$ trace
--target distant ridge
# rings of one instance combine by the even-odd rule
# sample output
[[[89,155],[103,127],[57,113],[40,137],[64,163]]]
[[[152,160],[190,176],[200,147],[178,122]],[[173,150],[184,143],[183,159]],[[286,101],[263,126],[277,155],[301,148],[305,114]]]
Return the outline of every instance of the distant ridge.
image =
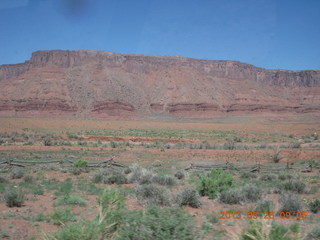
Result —
[[[113,119],[142,119],[151,117],[176,116],[190,118],[211,118],[216,116],[232,114],[289,113],[320,113],[320,70],[299,71],[277,70],[268,70],[248,64],[235,61],[228,61],[204,60],[173,56],[161,56],[122,54],[97,51],[71,51],[54,50],[33,52],[31,59],[23,63],[0,66],[0,116],[66,116]]]

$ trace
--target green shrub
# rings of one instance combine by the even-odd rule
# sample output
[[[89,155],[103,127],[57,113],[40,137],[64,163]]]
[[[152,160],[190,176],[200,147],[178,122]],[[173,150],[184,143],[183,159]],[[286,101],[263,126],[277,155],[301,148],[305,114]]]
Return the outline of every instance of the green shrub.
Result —
[[[315,199],[311,200],[308,204],[308,205],[310,209],[313,213],[318,213],[320,210],[320,200],[318,199]]]
[[[126,167],[123,172],[123,173],[127,175],[128,174],[132,172],[130,168],[128,167]]]
[[[307,192],[307,188],[306,184],[300,181],[287,181],[281,185],[280,188],[286,191],[289,191],[294,192],[300,194],[305,193]]]
[[[245,172],[241,173],[240,177],[243,178],[257,178],[257,175],[255,173],[249,172]]]
[[[103,180],[104,183],[111,184],[125,184],[127,183],[127,179],[125,175],[119,172],[115,173],[112,174],[112,175],[104,177]]]
[[[199,208],[201,205],[200,197],[198,192],[197,191],[197,190],[186,188],[179,192],[178,192],[175,200],[178,205],[181,206],[190,206],[194,208]]]
[[[194,221],[191,216],[186,213],[183,209],[177,208],[161,208],[154,206],[148,208],[144,211],[132,211],[127,213],[125,217],[125,223],[121,225],[118,236],[114,239],[119,240],[162,240],[167,240],[171,239],[182,240],[192,240],[197,239],[195,232]]]
[[[117,190],[110,187],[105,189],[102,193],[97,199],[99,207],[98,223],[102,228],[101,235],[105,237],[99,239],[111,239],[111,237],[119,228],[122,221],[123,213],[124,208],[125,210],[125,197]]]
[[[255,209],[255,213],[256,211],[258,215],[261,216],[265,213],[268,212],[266,213],[274,212],[274,204],[272,200],[267,198],[259,200]]]
[[[103,181],[103,175],[101,173],[97,173],[93,175],[95,176],[92,177],[92,181],[95,183],[99,183]]]
[[[293,239],[289,235],[289,230],[285,227],[281,225],[274,224],[270,225],[265,221],[260,221],[254,220],[256,221],[251,221],[249,227],[242,232],[240,239],[243,240],[289,240]]]
[[[246,200],[244,194],[243,195],[240,188],[236,189],[231,189],[224,191],[220,194],[219,200],[223,203],[230,204],[241,204],[245,203]]]
[[[52,221],[55,225],[66,225],[64,224],[71,221],[72,222],[73,222],[77,220],[77,218],[75,214],[73,214],[70,208],[63,208],[65,209],[59,208],[61,209],[55,209],[53,213],[50,216],[50,217]]]
[[[74,162],[73,166],[76,168],[86,168],[88,165],[88,161],[83,159],[81,159],[77,160],[76,162]]]
[[[67,224],[56,233],[53,235],[46,235],[43,239],[50,240],[77,240],[108,239],[113,239],[122,221],[122,211],[124,208],[124,197],[116,190],[112,188],[106,188],[103,192],[97,199],[99,212],[97,217],[93,220],[89,221],[83,221],[72,224]]]
[[[177,171],[174,176],[178,179],[180,180],[185,178],[185,173],[182,171]]]
[[[40,213],[39,215],[38,213],[38,215],[34,217],[34,221],[41,222],[47,221],[48,220],[47,216],[44,215]]]
[[[34,187],[32,189],[32,194],[37,195],[43,195],[45,191],[44,192],[44,188],[40,185],[34,185]]]
[[[33,176],[31,175],[25,175],[23,178],[24,182],[30,183],[33,182]]]
[[[15,189],[9,189],[11,190],[7,190],[4,194],[4,198],[8,207],[21,207],[23,205],[25,198],[23,192],[19,191]]]
[[[215,224],[219,222],[220,216],[220,215],[216,213],[214,213],[206,215],[207,220],[212,224]]]
[[[131,183],[145,184],[149,184],[151,183],[153,178],[155,175],[153,171],[143,168],[140,167],[136,165],[131,168],[131,172],[128,176],[128,182]]]
[[[88,171],[84,168],[73,167],[71,171],[72,174],[75,175],[80,175],[82,173]]]
[[[278,178],[281,180],[291,180],[295,178],[295,176],[291,174],[286,173],[282,173],[278,175]]]
[[[23,170],[19,168],[14,168],[11,173],[11,178],[14,179],[19,179],[23,178],[24,174],[25,174]]]
[[[104,170],[99,169],[98,171],[94,173],[94,174],[91,178],[94,183],[98,183],[103,182],[105,174],[106,175],[107,175],[107,171],[103,169]]]
[[[176,184],[176,180],[175,177],[167,175],[166,176],[156,175],[152,178],[152,182],[162,185],[167,186],[172,186]]]
[[[66,195],[66,196],[70,194],[72,192],[73,186],[72,182],[70,178],[67,179],[58,186],[59,191],[54,194],[59,195]]]
[[[295,223],[291,224],[289,228],[290,228],[291,232],[295,233],[299,233],[300,231],[300,225],[298,223]]]
[[[57,200],[55,205],[57,206],[64,205],[71,205],[86,206],[86,202],[82,197],[73,195],[67,195]]]
[[[57,232],[55,235],[51,236],[45,236],[45,240],[84,240],[103,239],[101,238],[100,237],[100,228],[98,224],[94,221],[83,221],[72,224],[68,224]]]
[[[255,184],[249,183],[242,187],[241,186],[241,190],[246,200],[246,202],[255,202],[259,200],[261,198],[263,191],[260,187],[256,186]]]
[[[262,190],[255,185],[253,184],[246,184],[245,186],[235,189],[231,189],[221,192],[220,198],[219,198],[221,202],[228,204],[241,204],[247,202],[255,202],[261,198],[262,194]]]
[[[137,186],[137,188],[136,195],[138,200],[141,204],[152,205],[169,205],[168,196],[168,195],[165,189],[164,189],[152,184],[143,184],[145,185],[141,185]]]
[[[278,175],[271,173],[264,173],[266,174],[263,174],[260,176],[260,180],[265,181],[274,181],[278,179]]]
[[[0,183],[7,183],[8,181],[5,177],[1,176],[0,177]]]
[[[198,181],[197,188],[201,196],[208,196],[211,198],[215,198],[219,195],[218,194],[232,187],[234,183],[233,175],[225,172],[221,169],[213,169],[209,175],[208,176],[204,175],[200,175],[200,180]]]
[[[283,194],[285,195],[281,195],[280,200],[281,205],[279,210],[278,213],[279,214],[282,212],[290,212],[291,215],[294,216],[298,213],[296,212],[302,212],[303,210],[303,205],[301,201],[298,196],[291,194]]]

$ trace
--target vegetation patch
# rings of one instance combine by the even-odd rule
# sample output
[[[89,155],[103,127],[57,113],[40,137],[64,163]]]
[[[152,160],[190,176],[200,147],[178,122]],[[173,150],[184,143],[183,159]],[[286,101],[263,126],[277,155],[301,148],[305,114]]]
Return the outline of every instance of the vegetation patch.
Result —
[[[289,191],[300,194],[305,193],[307,192],[307,188],[306,184],[300,181],[289,181],[291,180],[284,182],[281,186],[280,184],[280,189],[284,190],[285,191]]]
[[[297,212],[302,212],[303,210],[303,205],[301,201],[298,196],[291,194],[283,194],[285,195],[281,195],[280,200],[281,206],[278,212],[279,215],[282,212],[290,212],[291,216],[296,216]]]
[[[249,202],[255,202],[261,198],[262,194],[262,189],[253,184],[247,184],[244,186],[239,188],[226,190],[226,191],[221,192],[220,197],[220,201],[227,204],[243,204]]]
[[[136,195],[139,202],[140,203],[146,205],[169,205],[169,196],[168,192],[164,189],[153,184],[146,184],[142,185],[138,185],[136,191]]]
[[[193,189],[186,188],[181,191],[177,193],[175,201],[179,206],[189,206],[195,208],[199,208],[201,205],[200,196],[197,190]]]
[[[259,216],[263,216],[264,214],[264,213],[268,212],[266,213],[274,212],[274,204],[272,200],[267,198],[263,199],[262,199],[258,201],[256,206],[255,211]]]
[[[12,189],[8,189],[4,194],[4,198],[7,206],[10,207],[21,207],[23,205],[25,198],[24,193],[20,190]]]
[[[121,225],[118,236],[114,239],[119,240],[146,239],[161,240],[173,239],[186,240],[192,240],[197,239],[195,232],[194,221],[191,216],[186,213],[183,209],[177,208],[160,208],[156,206],[152,206],[143,211],[132,211],[127,213],[125,217],[125,222]]]
[[[265,221],[259,221],[255,220],[250,222],[250,226],[246,229],[245,229],[241,235],[240,239],[243,240],[287,240],[298,239],[297,236],[293,239],[290,235],[291,231],[286,227],[275,223],[269,224]]]
[[[64,225],[68,222],[73,222],[77,220],[77,216],[74,214],[72,212],[70,208],[58,208],[60,209],[55,209],[53,213],[50,216],[50,217],[52,221],[55,225]]]
[[[74,195],[67,195],[57,200],[55,204],[56,206],[65,205],[71,205],[86,206],[86,201],[82,197]]]
[[[310,210],[314,213],[318,213],[320,210],[320,199],[312,199],[308,204]]]
[[[222,169],[213,169],[209,175],[208,176],[204,174],[200,175],[200,179],[198,182],[197,188],[201,196],[207,196],[211,198],[215,198],[219,195],[218,194],[229,189],[230,188],[234,186],[234,179],[232,175],[232,174],[224,172]]]

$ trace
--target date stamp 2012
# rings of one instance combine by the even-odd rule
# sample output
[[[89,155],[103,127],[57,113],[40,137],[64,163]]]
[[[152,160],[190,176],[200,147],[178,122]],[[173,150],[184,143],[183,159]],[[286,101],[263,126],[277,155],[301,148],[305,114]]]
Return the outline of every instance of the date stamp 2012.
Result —
[[[233,212],[221,211],[220,214],[220,219],[267,219],[275,219],[275,213],[273,212],[263,212],[265,213],[259,215],[257,212],[249,212],[245,213],[239,212]],[[298,212],[294,214],[292,214],[289,212],[280,212],[279,217],[281,219],[294,219],[298,220],[303,219],[307,219],[307,212]]]

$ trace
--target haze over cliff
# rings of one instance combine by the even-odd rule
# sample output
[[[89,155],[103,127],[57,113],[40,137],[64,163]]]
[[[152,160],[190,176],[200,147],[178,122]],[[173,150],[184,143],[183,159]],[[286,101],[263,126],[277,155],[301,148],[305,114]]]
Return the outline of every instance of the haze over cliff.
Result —
[[[55,50],[53,51],[40,51],[33,53],[31,59],[21,64],[7,65],[0,65],[0,116],[55,116],[64,117],[73,116],[78,117],[136,119],[165,116],[200,117],[208,118],[227,114],[262,113],[266,112],[285,113],[289,112],[300,113],[320,113],[320,70],[301,71],[267,70],[243,63],[234,61],[225,61],[203,60],[172,56],[131,55],[94,51],[67,51]]]

